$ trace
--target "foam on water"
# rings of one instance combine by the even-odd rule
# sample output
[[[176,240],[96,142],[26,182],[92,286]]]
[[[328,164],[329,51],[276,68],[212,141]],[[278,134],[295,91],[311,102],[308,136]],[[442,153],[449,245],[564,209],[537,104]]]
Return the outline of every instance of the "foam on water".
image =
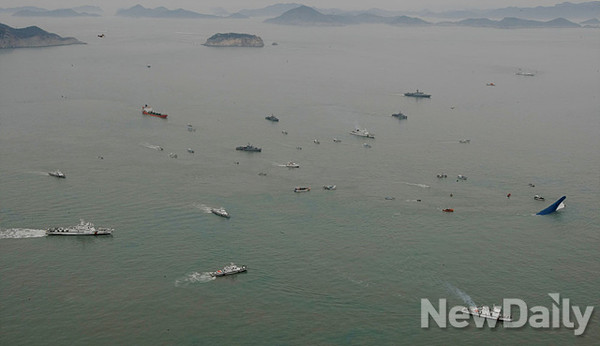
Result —
[[[34,229],[13,228],[11,229],[0,230],[0,239],[12,239],[33,238],[42,237],[46,236],[46,230]]]
[[[425,184],[413,183],[405,182],[401,182],[401,183],[412,186],[415,186],[423,188],[430,188],[430,186]]]
[[[175,287],[186,287],[198,283],[204,283],[209,282],[216,279],[217,277],[211,276],[209,272],[192,272],[187,274],[183,277],[175,280]]]
[[[192,205],[196,208],[201,210],[206,213],[212,213],[211,208],[205,204],[195,203]]]
[[[471,297],[463,291],[458,288],[447,282],[446,281],[445,285],[448,290],[453,293],[464,301],[467,306],[477,306]]]

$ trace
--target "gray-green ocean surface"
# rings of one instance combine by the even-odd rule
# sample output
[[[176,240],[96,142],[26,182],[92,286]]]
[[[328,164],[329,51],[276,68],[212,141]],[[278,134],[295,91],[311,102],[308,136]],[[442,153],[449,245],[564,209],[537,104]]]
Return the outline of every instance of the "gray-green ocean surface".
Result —
[[[0,51],[0,345],[140,345],[157,344],[206,345],[262,344],[266,345],[531,344],[592,344],[600,338],[598,312],[593,314],[585,335],[576,338],[572,329],[495,328],[421,329],[421,299],[447,299],[450,306],[467,304],[467,295],[478,305],[502,304],[502,298],[521,298],[530,306],[553,306],[548,293],[559,293],[574,305],[600,307],[600,225],[600,36],[595,29],[553,29],[509,30],[450,27],[405,28],[382,25],[335,27],[288,27],[265,24],[257,20],[158,20],[105,17],[79,19],[21,18],[2,15],[0,22],[16,27],[37,25],[45,30],[85,41],[87,45]],[[115,229],[113,237],[44,237],[45,228],[74,225],[81,219]],[[201,45],[218,31],[257,34],[265,41],[265,48],[214,48]],[[231,262],[248,265],[248,273],[213,280],[206,274]],[[533,215],[565,194],[566,209],[548,216]],[[170,116],[165,120],[140,114],[144,103]],[[356,127],[369,129],[376,139],[357,138],[348,133]],[[414,99],[402,95],[417,88],[433,95],[430,99]],[[261,153],[236,152],[235,147],[249,143],[263,148]],[[206,211],[222,205],[233,216],[226,220]],[[57,168],[66,173],[66,180],[46,175]],[[293,193],[294,186],[311,186],[310,193]],[[399,110],[409,117],[405,121],[390,117]],[[281,167],[290,160],[299,163],[299,169]],[[515,75],[519,69],[536,73],[533,77]],[[272,113],[281,119],[277,124],[264,119]],[[321,188],[330,183],[338,186],[332,192]],[[545,196],[545,203],[532,199],[535,194]]]

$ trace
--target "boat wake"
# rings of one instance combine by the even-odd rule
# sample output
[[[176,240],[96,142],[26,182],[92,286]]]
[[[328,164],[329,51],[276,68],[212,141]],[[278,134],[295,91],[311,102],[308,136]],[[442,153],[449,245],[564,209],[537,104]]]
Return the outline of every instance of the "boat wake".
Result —
[[[208,205],[198,203],[194,203],[193,206],[198,209],[204,212],[209,214],[212,213],[211,208],[212,207],[206,206]]]
[[[446,281],[445,285],[448,290],[453,293],[457,296],[462,299],[467,306],[468,307],[477,306],[471,297],[467,294],[461,290],[451,284],[447,282]]]
[[[42,237],[46,236],[46,230],[34,229],[12,228],[14,229],[10,229],[0,230],[0,239],[14,239],[31,238],[35,238]]]
[[[141,143],[141,145],[147,148],[156,150],[160,151],[164,150],[161,146],[149,144],[150,143]]]
[[[183,277],[175,280],[175,287],[186,287],[195,284],[200,283],[204,283],[209,282],[216,279],[216,277],[210,275],[210,272],[193,272],[187,274]]]
[[[420,187],[423,188],[430,188],[430,186],[423,184],[412,183],[406,182],[400,182],[407,185]]]

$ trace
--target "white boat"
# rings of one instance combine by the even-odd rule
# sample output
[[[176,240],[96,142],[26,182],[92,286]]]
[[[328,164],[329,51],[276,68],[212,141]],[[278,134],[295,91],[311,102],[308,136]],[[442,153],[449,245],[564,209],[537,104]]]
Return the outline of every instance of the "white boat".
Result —
[[[302,192],[306,192],[310,191],[310,187],[295,187],[294,190],[294,192],[298,193]]]
[[[59,170],[55,170],[57,171],[48,172],[49,175],[52,176],[59,178],[66,178],[66,175]]]
[[[545,201],[545,198],[539,195],[535,195],[534,198],[534,200]]]
[[[245,265],[239,266],[235,265],[234,263],[230,263],[230,264],[226,266],[222,269],[220,269],[214,272],[210,272],[209,274],[214,277],[219,277],[241,273],[247,271],[247,267]]]
[[[222,207],[220,208],[211,208],[211,212],[216,215],[226,218],[230,218],[230,216],[228,212],[223,208]]]
[[[457,179],[462,180],[467,180],[467,177],[463,175],[460,175],[460,173],[457,177]]]
[[[351,134],[362,137],[370,138],[374,138],[374,135],[370,133],[365,129],[356,128],[349,133]]]
[[[196,152],[192,149],[191,148],[187,148],[187,152],[189,153],[193,153]]]
[[[111,235],[114,229],[108,228],[97,228],[90,222],[86,222],[82,219],[78,225],[69,227],[57,227],[48,229],[46,232],[47,235],[77,236],[86,236],[107,235]]]
[[[328,190],[334,190],[336,189],[336,185],[325,185],[324,184],[323,189]]]
[[[286,165],[285,163],[285,167],[290,168],[298,168],[300,167],[299,164],[290,161]]]
[[[320,144],[320,141],[318,139],[314,139],[313,142],[316,144]]]
[[[480,306],[482,307],[473,306],[469,308],[464,307],[461,312],[475,316],[483,318],[491,319],[500,321],[504,321],[508,322],[512,321],[512,317],[508,315],[502,315],[501,307],[494,304],[492,309],[489,308],[489,306]]]
[[[333,142],[338,143],[342,142],[341,141],[341,140],[337,138],[333,138]]]
[[[523,76],[535,76],[535,73],[531,72],[526,72],[520,71],[516,73],[516,75]]]

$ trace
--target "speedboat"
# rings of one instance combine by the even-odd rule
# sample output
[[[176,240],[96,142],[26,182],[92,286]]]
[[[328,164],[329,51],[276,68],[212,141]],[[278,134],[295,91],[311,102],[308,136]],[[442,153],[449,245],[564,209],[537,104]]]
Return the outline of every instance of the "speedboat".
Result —
[[[320,144],[320,141],[318,139],[314,139],[313,142],[316,144]]]
[[[356,128],[349,133],[351,134],[362,137],[370,138],[374,138],[374,135],[370,133],[365,129],[362,130],[358,128]]]
[[[90,222],[85,222],[82,218],[79,224],[75,226],[65,227],[59,227],[51,228],[46,231],[46,234],[49,235],[78,236],[76,235],[83,236],[112,235],[113,229],[109,228],[97,228]]]
[[[531,72],[526,72],[520,71],[516,73],[516,75],[523,76],[535,76],[535,74]]]
[[[59,170],[55,170],[57,171],[48,172],[49,175],[52,176],[59,178],[66,178],[66,175]]]
[[[489,306],[480,306],[482,307],[473,306],[469,308],[464,307],[461,311],[466,314],[499,321],[504,322],[504,321],[508,322],[512,321],[512,317],[508,315],[502,315],[501,311],[501,307],[494,305],[492,309],[489,308]]]
[[[193,153],[196,152],[192,149],[191,148],[187,148],[187,152],[189,153]]]
[[[338,143],[342,142],[341,141],[341,140],[337,138],[333,138],[333,142]]]
[[[430,94],[426,94],[422,92],[417,89],[415,92],[410,92],[404,93],[404,96],[420,98],[430,98],[431,96]]]
[[[144,115],[148,115],[161,118],[167,118],[168,114],[164,114],[154,111],[152,107],[149,107],[147,104],[142,107],[142,112]]]
[[[310,187],[295,187],[294,190],[294,192],[298,193],[302,192],[306,192],[310,191]]]
[[[295,163],[290,161],[291,162],[288,162],[285,166],[285,167],[290,168],[298,168],[300,167],[299,164]]]
[[[187,125],[187,130],[191,132],[195,132],[197,130],[190,124]]]
[[[214,272],[210,272],[209,274],[214,277],[219,277],[237,274],[239,273],[246,272],[248,268],[244,265],[240,266],[235,265],[234,263],[230,263],[230,264],[226,266],[222,269],[220,269]]]
[[[272,114],[269,116],[265,117],[265,119],[273,122],[277,122],[280,120]]]
[[[262,150],[261,148],[253,146],[254,145],[249,144],[245,146],[240,146],[236,147],[236,150],[254,152],[261,152]]]
[[[325,185],[324,184],[323,189],[328,190],[334,190],[336,189],[336,185]]]
[[[393,117],[397,117],[399,119],[407,119],[407,116],[400,111],[397,113],[392,114]]]
[[[457,177],[457,179],[462,180],[467,180],[467,177],[463,175],[460,175],[460,173]]]
[[[543,201],[545,201],[545,198],[539,195],[536,195],[532,198],[534,198],[534,200]]]
[[[464,143],[462,144],[469,143],[470,143],[470,139],[463,139],[459,140],[459,143]]]
[[[454,209],[450,208],[446,208],[441,210],[444,212],[454,212]]]
[[[228,212],[223,208],[222,207],[220,208],[211,208],[211,212],[216,215],[226,218],[230,218],[230,216]]]
[[[496,85],[492,82],[485,84],[488,86],[494,86]]]

